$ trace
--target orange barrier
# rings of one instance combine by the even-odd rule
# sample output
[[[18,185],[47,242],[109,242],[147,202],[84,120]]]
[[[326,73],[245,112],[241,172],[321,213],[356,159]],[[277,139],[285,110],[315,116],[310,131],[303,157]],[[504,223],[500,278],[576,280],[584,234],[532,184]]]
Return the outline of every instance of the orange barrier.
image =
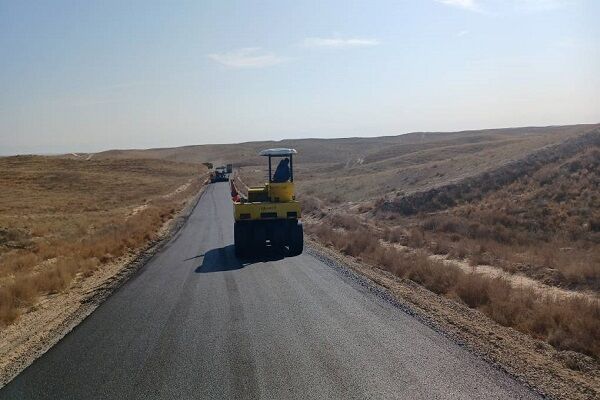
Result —
[[[233,181],[234,180],[230,180],[231,194],[232,200],[235,202],[239,202],[240,197],[236,187]]]

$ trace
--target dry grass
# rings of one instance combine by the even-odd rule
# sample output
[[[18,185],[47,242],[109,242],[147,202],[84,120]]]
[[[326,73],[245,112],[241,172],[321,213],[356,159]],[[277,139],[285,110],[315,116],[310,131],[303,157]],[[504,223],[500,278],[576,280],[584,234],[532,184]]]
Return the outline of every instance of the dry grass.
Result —
[[[384,196],[389,199],[401,194],[408,194],[478,175],[484,170],[492,170],[512,160],[519,159],[545,146],[559,143],[569,138],[576,137],[593,129],[592,125],[506,129],[442,133],[416,133],[397,136],[368,138],[284,140],[279,142],[258,142],[139,151],[108,152],[97,157],[109,157],[144,156],[162,158],[202,161],[211,160],[217,165],[230,162],[241,168],[242,179],[249,185],[263,184],[267,175],[265,158],[256,156],[261,149],[272,147],[292,147],[299,151],[294,160],[295,176],[298,193],[314,196],[331,206],[338,206],[350,201],[374,200]]]
[[[143,246],[154,238],[162,224],[171,217],[200,186],[200,174],[205,169],[194,165],[154,160],[75,160],[52,157],[21,156],[0,159],[0,234],[0,327],[14,321],[22,311],[33,305],[41,295],[56,293],[67,289],[77,276],[84,277],[91,275],[97,268]],[[170,196],[179,186],[186,189]],[[194,184],[184,187],[191,179]]]
[[[361,226],[353,230],[335,229],[329,222],[309,225],[307,231],[318,237],[321,242],[330,245],[343,252],[385,269],[400,277],[412,280],[434,292],[462,302],[468,306],[479,310],[500,324],[514,328],[535,337],[546,341],[558,349],[577,351],[600,359],[600,302],[581,298],[557,299],[549,296],[544,297],[529,289],[512,287],[509,283],[500,278],[492,278],[472,273],[465,273],[457,267],[432,260],[423,253],[405,252],[389,246],[383,246],[373,231]]]
[[[446,211],[404,220],[405,224],[413,225],[409,239],[418,236],[417,230],[424,239],[408,243],[414,247],[425,247],[436,253],[449,254],[457,258],[468,257],[473,264],[483,263],[499,266],[511,272],[520,271],[547,284],[600,291],[600,231],[597,223],[600,219],[600,148],[589,148],[575,156],[547,165],[530,175],[523,177],[484,196],[480,200],[467,202]]]
[[[324,203],[316,197],[309,195],[303,195],[298,197],[298,199],[302,205],[302,212],[306,214],[313,214],[322,216],[323,214],[322,209],[323,211]]]

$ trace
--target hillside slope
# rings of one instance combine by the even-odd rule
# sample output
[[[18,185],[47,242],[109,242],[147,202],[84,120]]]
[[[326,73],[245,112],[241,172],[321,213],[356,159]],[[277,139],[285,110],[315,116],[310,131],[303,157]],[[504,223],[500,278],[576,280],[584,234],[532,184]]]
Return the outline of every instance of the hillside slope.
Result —
[[[549,285],[600,291],[600,127],[588,133],[536,151],[521,159],[461,181],[379,202],[373,212],[374,217],[388,227],[402,227],[407,241],[418,247],[424,247],[438,254],[450,254],[454,257],[468,258],[473,265],[485,264],[498,266],[510,272],[520,272]]]
[[[139,150],[115,150],[95,154],[93,158],[157,158],[175,161],[196,162],[211,162],[215,164],[232,163],[241,168],[245,180],[252,184],[263,181],[266,175],[264,161],[257,155],[260,150],[270,147],[293,147],[299,151],[295,165],[297,169],[296,174],[300,192],[313,195],[332,202],[355,201],[377,198],[387,194],[396,193],[404,194],[437,186],[452,181],[460,180],[522,157],[545,146],[561,142],[589,131],[598,125],[575,125],[569,126],[512,128],[442,133],[412,133],[396,136],[368,138],[324,139],[308,139],[254,142],[235,144],[189,146],[174,148]]]

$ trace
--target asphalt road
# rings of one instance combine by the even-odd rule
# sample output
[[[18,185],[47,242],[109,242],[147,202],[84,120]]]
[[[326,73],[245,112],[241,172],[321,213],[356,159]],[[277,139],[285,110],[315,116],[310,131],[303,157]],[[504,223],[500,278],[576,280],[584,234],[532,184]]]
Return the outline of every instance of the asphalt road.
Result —
[[[325,399],[373,398],[378,399],[496,399],[537,398],[532,393],[505,374],[495,369],[443,336],[310,255],[242,263],[236,259],[233,249],[232,214],[227,183],[218,183],[209,187],[179,234],[137,274],[65,338],[0,391],[0,399],[242,399]]]

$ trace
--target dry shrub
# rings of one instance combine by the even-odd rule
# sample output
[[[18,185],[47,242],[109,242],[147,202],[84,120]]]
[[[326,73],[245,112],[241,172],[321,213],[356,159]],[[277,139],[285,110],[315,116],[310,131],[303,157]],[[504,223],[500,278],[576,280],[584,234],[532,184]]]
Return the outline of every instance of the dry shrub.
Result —
[[[391,228],[386,230],[385,235],[385,240],[386,240],[391,243],[405,243],[407,240],[407,236],[403,228],[399,227],[393,227]]]
[[[452,291],[467,305],[472,308],[477,308],[481,306],[486,305],[490,302],[490,295],[489,297],[490,286],[495,283],[504,282],[504,281],[497,279],[492,280],[490,279],[484,279],[479,275],[473,273],[469,274],[463,274]]]
[[[426,244],[425,237],[423,230],[418,227],[414,226],[412,227],[411,227],[408,234],[408,238],[407,242],[408,246],[415,248],[420,248],[424,246]]]
[[[350,232],[346,235],[345,243],[340,250],[346,254],[354,256],[359,256],[365,254],[371,254],[377,248],[379,244],[377,239],[368,231],[364,229],[359,230]]]
[[[482,244],[477,244],[469,253],[469,265],[474,266],[490,263],[490,259],[486,251],[486,246]]]
[[[371,203],[363,203],[358,206],[358,212],[362,214],[366,213],[373,210],[374,209],[374,205]]]
[[[17,276],[0,287],[0,327],[12,322],[18,317],[20,308],[30,304],[37,297],[37,288],[34,280],[28,275]]]
[[[57,260],[55,264],[32,276],[31,278],[36,287],[37,294],[52,294],[63,290],[68,286],[78,270],[78,264],[75,259],[68,257],[62,257]]]
[[[357,230],[363,226],[358,217],[351,215],[340,213],[331,215],[330,220],[334,227],[342,228],[346,230]]]
[[[462,242],[457,242],[452,245],[450,251],[447,253],[452,257],[458,259],[464,259],[470,252],[467,246]]]
[[[47,260],[59,256],[59,248],[56,243],[47,240],[38,242],[34,251],[38,256],[42,260]]]
[[[552,299],[536,303],[539,307],[535,321],[542,335],[546,335],[550,344],[562,349],[578,351],[596,357],[600,357],[600,306],[597,301],[589,301],[583,298],[573,298],[561,304]]]
[[[329,194],[326,198],[326,200],[329,204],[334,205],[340,204],[343,200],[341,196],[336,192],[336,193]]]
[[[471,221],[467,218],[446,214],[446,213],[427,217],[420,225],[425,230],[437,233],[444,233],[472,239],[488,239],[495,240],[496,242],[509,244],[521,239],[521,236],[516,237],[514,232],[510,232],[502,223],[507,223],[496,209],[495,211],[491,211],[479,212],[487,216],[485,224]],[[464,214],[470,214],[468,211]]]
[[[4,254],[0,259],[0,264],[2,265],[3,273],[7,275],[13,273],[18,273],[21,271],[26,270],[36,265],[40,261],[37,255],[32,253],[29,251],[20,250],[20,251]]]
[[[434,254],[443,255],[448,254],[451,252],[452,248],[452,244],[444,238],[440,237],[435,239],[437,240],[430,242],[428,247]]]
[[[14,321],[18,316],[18,307],[13,301],[13,296],[6,287],[0,287],[0,327],[1,327]]]
[[[323,205],[322,201],[317,198],[313,196],[307,195],[303,195],[299,200],[302,205],[302,212],[306,214],[319,214],[322,210],[324,206]]]
[[[454,266],[431,260],[423,253],[418,253],[415,255],[405,255],[403,260],[407,267],[406,277],[426,287],[433,292],[440,294],[445,294],[455,285],[460,275],[460,271]]]
[[[398,265],[398,259],[397,261],[398,252],[394,248],[381,246],[377,246],[373,248],[371,256],[375,264],[379,265],[390,271]]]

